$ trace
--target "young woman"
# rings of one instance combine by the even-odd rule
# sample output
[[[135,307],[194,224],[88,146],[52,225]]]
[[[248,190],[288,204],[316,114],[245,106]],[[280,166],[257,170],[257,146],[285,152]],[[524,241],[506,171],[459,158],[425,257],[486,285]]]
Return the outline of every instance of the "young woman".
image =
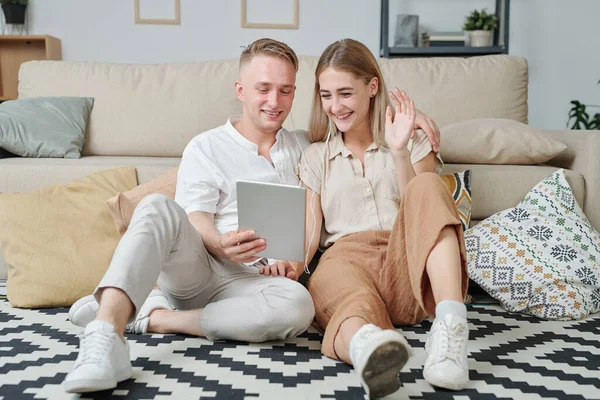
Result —
[[[415,131],[415,103],[397,88],[388,93],[375,58],[365,45],[349,38],[329,45],[318,62],[310,128],[311,145],[305,150],[298,167],[300,179],[307,188],[311,209],[307,215],[309,231],[309,259],[314,255],[318,245],[325,251],[308,283],[316,308],[315,324],[324,332],[323,351],[325,355],[354,365],[370,397],[382,397],[399,389],[398,374],[409,358],[410,348],[404,337],[394,329],[394,325],[414,325],[428,316],[435,317],[426,346],[428,355],[424,368],[424,377],[431,385],[456,390],[464,388],[468,382],[467,352],[468,330],[466,307],[463,303],[468,283],[462,227],[451,196],[438,174],[443,164],[422,131]]]

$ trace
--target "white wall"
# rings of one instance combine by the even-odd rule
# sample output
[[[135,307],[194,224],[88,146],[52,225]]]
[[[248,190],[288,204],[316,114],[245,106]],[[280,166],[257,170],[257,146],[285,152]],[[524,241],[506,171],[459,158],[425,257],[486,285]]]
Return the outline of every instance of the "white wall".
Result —
[[[595,85],[600,79],[600,25],[597,20],[600,16],[600,1],[596,0],[513,0],[514,6],[511,15],[510,40],[510,54],[527,57],[529,64],[529,116],[530,124],[540,128],[561,129],[565,128],[571,100],[579,100],[586,104],[600,104],[600,85]],[[600,112],[600,108],[596,108],[591,112]]]
[[[300,0],[300,30],[244,29],[240,27],[240,0],[181,0],[181,25],[150,25],[134,24],[134,0],[30,0],[29,16],[30,34],[50,34],[62,40],[63,60],[133,63],[183,62],[235,58],[239,55],[240,47],[260,37],[269,36],[288,43],[301,55],[319,55],[328,44],[343,37],[350,37],[362,41],[378,56],[379,50],[380,0]],[[526,57],[530,67],[529,116],[530,124],[539,128],[560,129],[565,127],[570,100],[577,99],[590,104],[600,104],[600,85],[596,85],[600,77],[600,25],[596,22],[600,13],[600,0],[511,0],[510,53]],[[492,0],[392,0],[394,9],[402,8],[403,12],[415,12],[421,15],[421,24],[424,28],[443,30],[459,30],[465,15],[474,8],[494,9]]]

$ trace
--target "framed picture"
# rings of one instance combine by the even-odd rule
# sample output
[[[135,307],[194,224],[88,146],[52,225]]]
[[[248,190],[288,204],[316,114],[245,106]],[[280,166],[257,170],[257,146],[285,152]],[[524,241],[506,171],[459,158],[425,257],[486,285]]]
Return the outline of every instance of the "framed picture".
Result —
[[[298,29],[298,6],[299,0],[241,0],[241,26],[244,28],[262,28],[285,29]]]
[[[396,22],[394,46],[397,47],[417,47],[418,43],[419,15],[397,14],[396,18]]]
[[[176,25],[180,24],[180,0],[135,0],[135,24],[172,24]]]

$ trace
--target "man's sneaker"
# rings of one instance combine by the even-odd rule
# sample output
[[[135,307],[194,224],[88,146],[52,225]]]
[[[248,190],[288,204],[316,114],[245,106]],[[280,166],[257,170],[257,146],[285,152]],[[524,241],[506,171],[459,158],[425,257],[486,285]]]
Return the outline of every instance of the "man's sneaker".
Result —
[[[130,356],[129,346],[126,340],[114,332],[114,325],[104,321],[93,321],[88,324],[80,341],[79,353],[73,370],[66,377],[63,383],[63,387],[67,392],[74,393],[90,392],[111,389],[116,387],[117,383],[132,377],[132,366],[129,358]]]
[[[452,390],[460,390],[466,387],[469,381],[469,373],[467,359],[467,347],[469,331],[467,320],[459,316],[449,314],[442,318],[436,318],[433,324],[425,347],[428,354],[425,364],[423,373],[425,380],[434,386]]]
[[[126,325],[126,332],[137,334],[146,334],[148,325],[150,319],[150,315],[154,310],[161,309],[173,310],[173,308],[164,294],[160,289],[154,289],[142,305],[135,320],[132,322]]]
[[[140,309],[136,319],[132,322],[126,325],[126,332],[130,333],[141,334],[146,333],[149,320],[149,316],[151,312],[157,309],[164,309],[173,310],[173,308],[164,294],[160,289],[154,289],[150,294]],[[89,295],[80,299],[71,306],[68,315],[68,319],[74,324],[81,327],[86,327],[89,323],[95,319],[99,305],[93,295]]]
[[[372,324],[367,324],[360,328],[353,336],[350,342],[350,357],[368,396],[372,399],[386,396],[398,390],[400,386],[398,375],[408,360],[411,352],[409,344],[403,336],[394,330],[384,330]]]

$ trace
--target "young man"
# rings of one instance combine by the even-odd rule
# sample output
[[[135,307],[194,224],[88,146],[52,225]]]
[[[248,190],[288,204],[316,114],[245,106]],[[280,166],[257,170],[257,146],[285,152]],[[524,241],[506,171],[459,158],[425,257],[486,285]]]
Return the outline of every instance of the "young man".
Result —
[[[301,135],[281,128],[292,107],[298,60],[293,50],[283,43],[270,39],[259,39],[246,48],[240,58],[240,79],[235,84],[236,95],[243,104],[241,117],[232,117],[224,125],[196,136],[184,150],[178,174],[175,201],[161,195],[149,195],[136,208],[128,229],[118,245],[110,265],[94,294],[78,301],[70,310],[69,317],[73,323],[86,327],[73,371],[66,376],[63,386],[69,392],[84,392],[110,389],[132,376],[129,348],[123,332],[182,333],[206,337],[211,340],[227,339],[256,342],[293,337],[306,330],[314,318],[314,306],[308,291],[297,282],[301,269],[282,262],[274,266],[273,277],[260,274],[257,266],[265,266],[267,261],[253,257],[267,245],[251,231],[237,232],[236,181],[246,179],[277,183],[298,184],[295,168],[307,139]],[[432,134],[434,145],[439,141],[439,131],[427,116],[420,115],[422,128]],[[152,290],[158,280],[161,290]]]
[[[264,240],[253,238],[254,231],[237,232],[237,200],[235,186],[238,179],[249,179],[276,183],[299,184],[294,168],[303,150],[292,133],[281,128],[292,107],[298,63],[296,55],[286,44],[266,39],[255,42],[243,51],[240,60],[240,80],[234,84],[236,93],[243,105],[241,117],[230,118],[226,124],[194,137],[184,151],[178,175],[175,201],[161,195],[149,195],[136,208],[129,227],[118,245],[110,265],[94,294],[97,303],[90,297],[72,307],[70,317],[75,324],[86,325],[75,367],[62,384],[68,392],[83,392],[110,389],[132,375],[128,344],[123,335],[129,320],[128,331],[143,333],[149,330],[164,333],[177,332],[206,337],[211,340],[227,339],[254,342],[288,338],[304,332],[313,321],[314,309],[311,297],[290,270],[286,277],[267,277],[258,273],[258,268],[242,264],[257,261],[254,255],[265,248]],[[151,290],[158,280],[161,290]],[[306,139],[298,137],[306,145]]]

